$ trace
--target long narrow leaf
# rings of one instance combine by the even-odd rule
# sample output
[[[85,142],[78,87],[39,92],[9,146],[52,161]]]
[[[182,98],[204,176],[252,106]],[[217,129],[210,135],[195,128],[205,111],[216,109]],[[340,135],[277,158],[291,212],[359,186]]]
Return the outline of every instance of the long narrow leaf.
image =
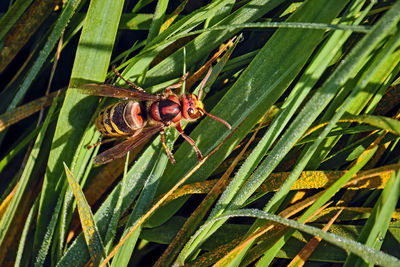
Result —
[[[93,216],[90,206],[89,206],[83,193],[73,175],[65,163],[64,162],[64,166],[69,185],[70,185],[75,196],[77,203],[78,210],[82,225],[82,227],[86,242],[91,256],[91,260],[94,265],[98,265],[101,260],[105,257],[105,250],[101,240],[101,237],[99,233],[95,222]]]
[[[224,220],[235,217],[251,217],[265,220],[269,220],[294,228],[312,235],[320,236],[324,240],[343,249],[351,252],[363,258],[369,262],[375,264],[385,266],[400,266],[400,260],[383,252],[376,250],[350,239],[339,236],[331,233],[325,232],[321,229],[302,224],[296,221],[287,219],[262,211],[254,209],[241,209],[243,210],[230,211],[210,221],[209,224],[210,224],[218,220]],[[200,229],[199,234],[207,226],[207,224]]]
[[[278,90],[284,90],[286,85],[291,81],[300,69],[319,41],[323,33],[318,30],[301,30],[279,29],[275,33],[231,89],[220,103],[238,101],[238,106],[237,113],[232,115],[232,120],[236,120],[244,114],[243,109],[245,104],[247,110],[262,100],[262,96],[266,97],[266,107],[270,107],[277,96]],[[318,12],[315,8],[316,3],[309,2],[304,6],[291,16],[290,21],[306,21],[310,20],[317,21],[329,21],[335,18],[347,1],[337,3],[331,8],[325,8],[328,2],[324,2],[317,1],[319,9]],[[265,178],[272,172],[273,166],[269,166],[268,172],[264,168],[262,175],[254,174],[250,180],[237,194],[234,200],[230,203],[223,203],[222,206],[240,207],[262,182],[262,178]],[[179,259],[182,263],[205,239],[209,235],[219,227],[220,223],[214,227],[216,228],[207,233],[205,231],[201,237],[193,243],[191,247],[186,246]],[[276,165],[279,159],[284,156],[283,149],[280,149],[276,156],[266,158],[272,159]],[[252,97],[241,95],[240,99],[235,98],[246,90],[243,88],[248,88],[249,92],[254,93]],[[303,63],[292,70],[290,70],[296,63],[292,62],[294,58]],[[248,103],[242,99],[252,99],[251,103]],[[265,84],[269,84],[268,90],[264,89]],[[231,91],[236,93],[236,95],[230,95]],[[258,79],[247,77],[247,75],[258,78]],[[292,137],[296,136],[300,133],[296,132]],[[279,46],[279,51],[273,50]],[[283,139],[282,140],[288,141],[291,139]],[[259,169],[263,167],[263,162]],[[261,92],[256,91],[260,88]],[[218,105],[215,109],[222,106]],[[235,92],[235,89],[241,92]],[[252,82],[248,82],[251,78]]]
[[[36,164],[41,164],[41,162],[37,162],[38,155],[44,139],[47,128],[57,105],[57,101],[54,101],[43,124],[37,137],[34,145],[26,165],[17,186],[17,189],[12,200],[7,209],[0,222],[0,244],[2,243],[14,217],[18,211],[19,206],[24,194],[28,188],[33,179],[32,174],[33,169]]]
[[[64,172],[63,167],[63,162],[70,164],[79,145],[84,130],[89,122],[96,107],[96,101],[95,97],[89,97],[81,94],[73,90],[69,89],[67,93],[58,119],[56,131],[53,139],[53,146],[50,154],[41,196],[39,211],[38,222],[35,235],[35,250],[44,239],[45,231],[49,232],[54,230],[48,229],[50,218],[54,215],[53,208],[60,198],[64,198],[67,183],[63,176]],[[91,1],[76,54],[69,87],[73,87],[89,81],[100,82],[104,81],[110,58],[118,26],[123,4],[123,0],[116,1],[104,0]],[[69,1],[68,5],[74,4],[77,5],[80,1]],[[108,9],[108,13],[103,11]],[[103,17],[98,17],[100,13]]]
[[[387,185],[383,191],[381,196],[375,205],[370,217],[368,219],[358,239],[358,242],[363,243],[368,246],[375,249],[381,249],[382,241],[387,232],[392,215],[399,198],[400,188],[400,174],[398,171],[397,174],[393,174]],[[346,259],[345,266],[360,266],[364,264],[364,261],[352,254]]]

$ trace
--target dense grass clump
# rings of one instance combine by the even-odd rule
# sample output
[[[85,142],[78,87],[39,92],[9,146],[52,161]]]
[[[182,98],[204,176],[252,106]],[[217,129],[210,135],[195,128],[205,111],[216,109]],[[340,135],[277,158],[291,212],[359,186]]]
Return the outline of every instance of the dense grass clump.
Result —
[[[348,266],[365,265],[400,266],[399,198],[400,194],[399,145],[400,1],[320,0],[175,1],[71,0],[67,1],[17,0],[0,5],[0,148],[0,262],[2,266],[85,266],[89,264],[119,266],[204,266],[291,265],[339,263]],[[101,108],[121,100],[91,95],[88,84],[109,84],[129,88],[112,70],[111,66],[149,93],[157,94],[189,72],[183,88],[174,93],[193,92],[197,95],[200,87],[204,87],[201,96],[206,111],[228,122],[232,129],[208,116],[183,126],[203,154],[203,159],[199,161],[192,146],[181,137],[174,126],[165,130],[166,144],[173,154],[177,164],[171,163],[157,134],[134,148],[126,156],[100,166],[93,165],[95,156],[121,142],[88,148],[101,138],[94,121]]]

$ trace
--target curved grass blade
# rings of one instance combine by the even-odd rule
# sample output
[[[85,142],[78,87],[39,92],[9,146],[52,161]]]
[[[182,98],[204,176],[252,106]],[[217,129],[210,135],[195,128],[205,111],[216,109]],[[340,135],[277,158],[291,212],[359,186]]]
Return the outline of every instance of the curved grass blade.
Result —
[[[383,116],[369,115],[344,115],[340,120],[352,122],[363,123],[371,125],[383,130],[385,130],[396,135],[400,135],[400,122],[397,120],[387,117]]]
[[[383,139],[384,135],[381,135],[376,141],[375,143],[371,144],[369,148],[365,150],[355,162],[348,172],[347,172],[338,180],[323,192],[321,196],[315,202],[312,206],[305,211],[300,217],[298,221],[301,223],[303,223],[323,205],[331,199],[336,193],[339,190],[364,166],[365,166],[375,153],[378,148],[379,142]],[[263,264],[267,264],[272,261],[276,254],[281,248],[289,237],[293,234],[293,231],[287,231],[271,248],[271,249],[266,252],[259,265]],[[254,229],[262,222],[256,222],[253,226]]]
[[[153,199],[161,177],[169,160],[169,159],[162,149],[160,149],[155,156],[156,160],[155,160],[153,169],[151,171],[146,180],[142,191],[136,202],[132,212],[125,227],[122,237],[129,233],[131,229],[136,223],[148,210],[153,202]],[[134,248],[142,228],[143,227],[139,227],[121,246],[121,247],[116,254],[112,262],[111,266],[128,266],[129,261]],[[179,136],[175,132],[175,138]]]
[[[187,55],[192,55],[187,58],[186,65],[191,66],[208,56],[208,54],[222,43],[227,40],[240,31],[240,27],[232,30],[226,30],[206,32],[201,34],[188,44],[185,47]],[[216,25],[221,26],[226,25],[250,22],[256,20],[283,2],[282,0],[253,0],[248,3],[220,21]],[[178,75],[182,69],[183,64],[182,53],[183,48],[181,48],[146,73],[146,81],[145,86],[162,82]],[[205,19],[214,17],[225,5],[218,4],[219,1],[216,1],[209,6],[210,12],[204,14],[202,18]],[[162,33],[157,40],[159,42],[163,41],[167,38]],[[174,25],[169,28],[164,33],[169,37]],[[128,72],[128,74],[134,77],[136,72]],[[179,33],[185,35],[185,31]]]
[[[374,207],[371,214],[362,230],[358,239],[358,242],[363,243],[368,246],[375,249],[380,249],[387,231],[394,211],[400,195],[400,172],[397,172],[397,174],[393,174],[391,178],[388,182],[380,197]],[[353,254],[350,254],[346,261],[344,266],[361,266],[366,264],[363,259],[359,258]]]
[[[147,39],[147,43],[152,42],[150,41],[159,34],[161,27],[162,23],[163,24],[166,13],[166,12],[168,5],[168,0],[167,1],[163,0],[159,0],[157,3],[156,9],[153,18],[149,31]]]
[[[57,101],[54,101],[43,124],[37,137],[34,145],[26,165],[17,185],[17,189],[5,213],[2,217],[0,221],[0,244],[2,243],[8,230],[15,215],[18,211],[18,208],[24,195],[29,186],[33,179],[32,172],[36,164],[42,163],[36,161],[38,157],[47,129],[57,105]]]
[[[55,224],[48,224],[55,215],[57,220],[60,211],[54,212],[54,207],[62,207],[54,204],[64,199],[68,183],[63,178],[64,174],[63,161],[70,165],[75,154],[79,154],[78,150],[85,129],[90,121],[97,105],[95,97],[88,96],[79,94],[76,90],[67,90],[64,102],[60,112],[46,171],[41,197],[38,220],[35,235],[34,255],[39,249],[39,247],[45,238],[45,233],[53,233]],[[95,82],[100,83],[104,81],[108,67],[123,5],[123,0],[114,1],[108,0],[91,1],[88,11],[78,46],[76,54],[69,87],[72,88],[88,82]],[[81,169],[82,165],[86,165],[89,158],[85,154],[86,160],[78,160],[79,164],[72,166],[72,171],[76,171]],[[80,1],[76,0],[70,0],[65,8],[69,11],[72,7],[76,8]],[[63,240],[62,236],[56,236],[57,241]]]
[[[38,210],[39,203],[39,199],[37,198],[32,206],[27,218],[25,222],[25,225],[20,238],[18,250],[17,255],[15,261],[15,267],[23,266],[27,266],[29,265],[29,261],[31,250],[27,249],[29,245],[30,242],[32,246],[32,239],[28,238],[34,234],[30,231],[35,221],[35,216]]]
[[[336,246],[322,240],[321,245],[312,254],[309,260],[313,261],[332,262],[341,264],[344,263],[348,255],[346,251]],[[308,241],[308,235],[305,234],[296,230],[290,240],[280,251],[277,255],[278,258],[289,259],[293,259],[297,254],[303,245],[304,246]],[[257,260],[268,248],[274,241],[275,232],[271,232],[269,236],[265,237],[260,243],[250,250],[243,262],[244,267],[245,266],[249,265]],[[357,240],[362,227],[354,225],[339,223],[341,224],[333,224],[329,231],[339,236],[342,236],[352,240]],[[390,234],[388,233],[383,244],[382,249],[385,253],[391,252],[390,253],[397,258],[400,258],[400,254],[397,250],[398,244],[393,237],[398,238],[399,232],[394,225],[389,228]],[[323,224],[318,224],[313,226],[320,228],[323,227]],[[335,214],[333,212],[328,219],[332,217]],[[327,220],[323,221],[325,225]]]
[[[40,52],[32,67],[30,68],[18,90],[14,97],[8,106],[7,111],[14,109],[20,102],[24,96],[41,69],[50,54],[56,45],[61,35],[78,6],[79,6],[80,0],[72,0],[67,3],[58,19],[45,44],[43,48]]]
[[[159,145],[159,137],[143,152],[141,157],[136,162],[127,173],[124,190],[121,189],[122,184],[119,184],[110,194],[101,206],[94,216],[100,235],[105,236],[107,231],[111,231],[109,227],[114,225],[111,221],[113,214],[117,212],[115,209],[119,198],[122,197],[123,200],[119,214],[122,214],[127,211],[142,189],[146,179],[148,178],[154,167],[158,154],[162,148]],[[83,235],[80,234],[56,266],[66,266],[77,265],[82,266],[86,264],[90,258]],[[109,243],[109,240],[105,240],[105,243]],[[111,210],[115,211],[112,213],[109,211]],[[120,192],[122,192],[122,196],[120,196]]]
[[[105,256],[105,250],[101,240],[101,237],[98,231],[93,215],[84,195],[73,175],[65,163],[64,162],[64,166],[69,185],[70,185],[75,196],[79,214],[81,221],[83,231],[85,238],[91,257],[91,261],[96,267]]]
[[[330,233],[324,231],[318,228],[309,226],[296,221],[283,218],[279,216],[268,213],[267,212],[254,209],[240,209],[242,210],[229,211],[207,223],[211,224],[219,220],[226,220],[235,217],[251,217],[260,219],[273,221],[309,234],[317,236],[328,242],[345,250],[353,253],[361,257],[371,263],[384,266],[400,266],[400,260],[390,255],[374,249],[350,239]],[[199,231],[199,234],[207,225],[206,223]]]
[[[287,86],[297,74],[312,52],[321,39],[323,33],[319,30],[278,29],[258,54],[246,70],[228,92],[214,110],[218,109],[222,113],[227,115],[219,117],[231,117],[230,123],[236,125],[232,121],[243,119],[240,117],[247,112],[261,101],[263,97],[266,97],[264,104],[267,109],[277,100],[278,94],[287,88]],[[326,8],[327,2],[315,1],[319,3],[309,1],[306,6],[303,6],[294,13],[289,21],[330,21],[335,18],[344,6],[347,1],[337,2],[330,8]],[[244,196],[237,202],[219,202],[217,207],[240,207],[262,182],[272,171],[273,167],[269,166],[268,171],[264,169],[262,175],[257,174],[253,176],[253,180],[246,184],[246,188],[242,188],[235,196],[237,200],[239,195]],[[180,257],[181,264],[206,238],[204,235],[209,233],[204,232],[190,247],[186,246]],[[233,110],[237,113],[230,111],[231,116],[225,113],[222,103],[226,106],[233,105],[234,102],[238,108]],[[266,157],[269,159],[277,160],[285,155],[281,152],[273,157]],[[203,125],[201,123],[193,132],[192,136],[197,136],[193,134]],[[288,141],[288,139],[281,139],[281,142]],[[249,93],[242,95],[247,89]],[[298,66],[294,59],[298,60],[299,64]],[[265,84],[269,85],[266,91]],[[252,99],[251,103],[245,100]],[[204,138],[204,134],[199,136]],[[259,156],[263,156],[262,151]],[[296,132],[293,137],[299,133]],[[178,152],[175,157],[178,158]],[[262,162],[259,168],[263,166]],[[253,181],[257,179],[258,183]],[[254,167],[258,164],[255,162]],[[239,179],[243,178],[238,176]]]
[[[0,21],[0,39],[2,42],[4,37],[11,28],[21,16],[28,7],[33,1],[34,0],[18,0],[14,2],[14,3],[1,18]]]

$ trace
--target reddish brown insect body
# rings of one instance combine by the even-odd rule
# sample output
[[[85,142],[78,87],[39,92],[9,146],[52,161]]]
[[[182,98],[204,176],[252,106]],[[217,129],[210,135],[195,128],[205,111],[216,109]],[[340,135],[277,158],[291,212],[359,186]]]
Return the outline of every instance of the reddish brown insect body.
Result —
[[[184,75],[179,83],[166,88],[162,94],[151,94],[147,93],[141,88],[131,82],[125,80],[114,68],[114,73],[136,90],[130,90],[105,84],[101,85],[96,84],[84,86],[84,92],[94,95],[105,96],[120,98],[127,98],[133,100],[120,102],[109,106],[103,109],[98,115],[95,122],[96,128],[105,136],[112,137],[94,145],[107,142],[120,137],[128,138],[126,140],[107,150],[96,156],[94,164],[104,164],[123,156],[129,151],[142,143],[155,133],[160,132],[162,145],[173,164],[175,161],[172,154],[164,143],[164,128],[174,125],[178,131],[193,147],[197,154],[199,161],[202,159],[202,155],[195,143],[189,136],[185,135],[179,122],[183,119],[190,121],[194,121],[204,114],[205,114],[223,123],[230,129],[232,128],[227,122],[206,112],[201,101],[198,96],[191,94],[185,94],[180,97],[172,93],[171,88],[180,88],[187,75]],[[211,68],[203,81],[199,93],[200,94],[203,87],[211,72]]]
[[[153,119],[162,122],[168,122],[170,121],[175,123],[181,120],[181,106],[180,101],[178,97],[174,95],[168,95],[167,99],[154,102],[151,106],[150,108],[150,112]]]

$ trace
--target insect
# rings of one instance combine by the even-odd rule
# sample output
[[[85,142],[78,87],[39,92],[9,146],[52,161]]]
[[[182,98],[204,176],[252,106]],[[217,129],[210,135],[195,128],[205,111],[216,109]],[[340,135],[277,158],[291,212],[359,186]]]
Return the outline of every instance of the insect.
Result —
[[[165,143],[164,131],[166,127],[174,126],[183,138],[190,143],[196,152],[199,162],[202,158],[202,154],[192,139],[184,133],[181,127],[181,120],[194,121],[198,119],[201,115],[206,115],[222,123],[231,129],[231,125],[224,120],[208,113],[204,110],[202,101],[200,99],[201,92],[205,84],[211,73],[211,67],[203,80],[200,87],[198,95],[190,94],[184,94],[180,96],[173,93],[171,89],[181,88],[188,74],[183,75],[179,83],[169,86],[160,94],[152,94],[145,92],[142,88],[127,80],[113,67],[115,74],[127,83],[133,90],[126,89],[108,84],[88,84],[83,86],[83,92],[93,95],[124,99],[125,100],[111,105],[100,111],[95,121],[96,128],[105,136],[110,138],[95,144],[90,147],[123,138],[127,139],[94,157],[94,164],[99,165],[107,163],[122,157],[128,152],[141,144],[156,133],[160,133],[162,144],[171,162],[175,164],[175,159]]]

